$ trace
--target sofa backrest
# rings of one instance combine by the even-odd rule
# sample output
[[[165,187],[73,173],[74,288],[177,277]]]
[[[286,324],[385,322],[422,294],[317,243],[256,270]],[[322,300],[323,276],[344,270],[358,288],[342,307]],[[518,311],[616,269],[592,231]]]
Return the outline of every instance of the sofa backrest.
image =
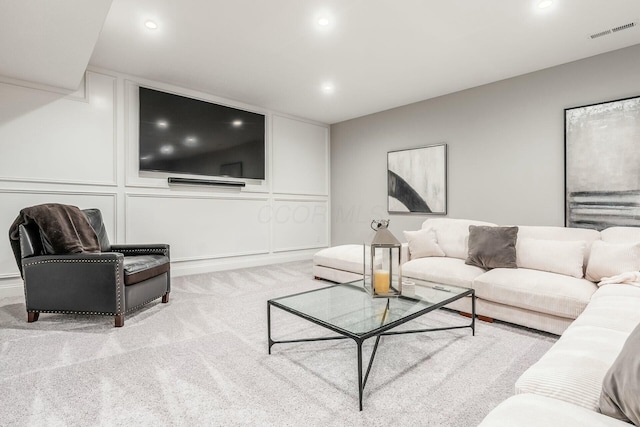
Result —
[[[612,227],[605,229],[600,232],[602,240],[609,243],[627,243],[640,242],[640,227],[622,227],[618,226],[616,227]]]
[[[591,246],[595,240],[601,239],[600,233],[596,230],[590,229],[574,228],[551,226],[519,226],[518,237],[516,244],[516,252],[518,252],[519,244],[524,238],[543,240],[568,241],[585,241],[585,249],[583,259],[583,268],[585,268],[589,258],[590,250]]]
[[[588,265],[584,276],[589,280],[596,282],[606,279],[616,278],[621,281],[622,277],[617,276],[630,273],[634,273],[640,271],[640,228],[636,227],[610,227],[600,232],[601,237],[601,241],[594,243]],[[637,280],[634,275],[633,280]]]
[[[496,224],[486,222],[462,219],[440,218],[433,218],[425,220],[422,225],[422,229],[426,229],[430,228],[435,230],[438,244],[447,257],[465,259],[468,257],[468,249],[469,225],[484,226],[496,226]]]

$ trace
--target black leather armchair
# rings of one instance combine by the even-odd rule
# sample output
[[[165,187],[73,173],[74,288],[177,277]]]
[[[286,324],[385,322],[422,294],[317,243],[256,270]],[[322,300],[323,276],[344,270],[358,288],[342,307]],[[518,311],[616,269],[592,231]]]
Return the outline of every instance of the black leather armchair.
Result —
[[[160,297],[163,303],[168,302],[170,290],[170,262],[169,245],[164,244],[150,245],[110,245],[99,209],[87,209],[83,211],[97,235],[100,245],[100,253],[83,253],[64,255],[55,255],[45,240],[41,238],[38,226],[34,224],[19,226],[20,253],[21,272],[24,282],[26,307],[29,322],[37,321],[40,313],[96,314],[115,316],[115,327],[123,327],[125,314]]]

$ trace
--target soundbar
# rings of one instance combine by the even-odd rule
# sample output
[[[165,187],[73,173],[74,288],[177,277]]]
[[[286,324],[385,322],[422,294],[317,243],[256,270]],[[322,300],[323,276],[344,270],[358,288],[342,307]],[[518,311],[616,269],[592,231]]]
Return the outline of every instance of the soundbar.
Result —
[[[245,187],[247,183],[243,182],[233,181],[216,180],[196,179],[186,178],[172,177],[168,177],[168,184],[177,184],[198,185],[215,186],[238,187]]]

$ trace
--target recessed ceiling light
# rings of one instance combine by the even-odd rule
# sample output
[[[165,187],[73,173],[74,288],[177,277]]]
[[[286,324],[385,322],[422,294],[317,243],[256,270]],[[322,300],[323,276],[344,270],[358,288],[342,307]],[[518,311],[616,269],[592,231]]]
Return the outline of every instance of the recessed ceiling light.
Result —
[[[318,25],[325,27],[323,26],[328,26],[330,22],[328,18],[326,17],[322,17],[317,20]]]
[[[162,128],[164,128],[163,129],[168,127],[168,122],[165,120],[158,120],[156,123],[157,127]]]
[[[334,92],[335,90],[335,88],[333,84],[328,82],[322,84],[321,87],[322,92],[326,94],[330,94]]]
[[[243,124],[242,120],[237,119],[232,122],[232,126],[237,127],[243,126],[241,125]]]
[[[173,153],[175,149],[173,145],[167,144],[168,145],[164,145],[160,148],[160,152],[165,155],[169,155]]]
[[[553,4],[553,0],[542,0],[538,3],[537,7],[540,9],[544,9],[549,7]]]
[[[186,138],[184,144],[189,147],[193,147],[198,145],[198,141],[196,137],[190,136]]]
[[[158,28],[158,27],[157,23],[151,20],[147,20],[144,24],[147,29],[149,29],[154,30]]]

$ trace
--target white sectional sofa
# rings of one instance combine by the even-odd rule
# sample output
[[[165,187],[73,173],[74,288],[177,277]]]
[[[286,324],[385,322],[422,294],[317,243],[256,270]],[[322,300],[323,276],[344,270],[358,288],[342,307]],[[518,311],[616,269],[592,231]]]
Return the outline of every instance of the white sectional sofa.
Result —
[[[509,322],[560,335],[584,309],[597,289],[595,281],[582,277],[587,271],[591,247],[595,241],[614,243],[640,241],[640,229],[629,227],[616,227],[600,232],[588,229],[541,226],[519,226],[516,247],[518,268],[497,268],[487,271],[479,267],[465,264],[468,252],[469,225],[495,226],[495,224],[477,221],[440,218],[426,220],[421,228],[434,230],[437,237],[437,243],[446,256],[411,258],[408,244],[404,246],[402,273],[405,278],[413,278],[472,288],[476,291],[478,315]],[[314,256],[314,276],[340,283],[362,278],[363,246],[355,244],[323,249]],[[449,308],[467,312],[471,311],[470,298],[454,302]],[[598,263],[608,261],[604,255]]]
[[[551,349],[522,375],[515,385],[515,395],[496,407],[482,422],[482,427],[505,426],[614,426],[630,425],[597,412],[603,379],[616,358],[630,333],[640,322],[640,287],[629,284],[608,284],[598,287],[601,279],[626,272],[640,270],[640,227],[614,227],[599,232],[594,230],[543,226],[519,226],[516,241],[517,268],[496,268],[488,270],[464,263],[469,251],[469,226],[496,226],[476,221],[440,218],[425,220],[421,230],[432,230],[431,235],[441,250],[439,256],[411,257],[411,241],[404,248],[402,271],[403,277],[421,279],[474,288],[477,296],[477,314],[556,334],[561,336]],[[338,282],[361,278],[363,252],[361,244],[324,249],[314,257],[314,275]],[[450,308],[470,313],[470,300],[458,300]],[[334,256],[351,259],[351,264],[335,263]]]

